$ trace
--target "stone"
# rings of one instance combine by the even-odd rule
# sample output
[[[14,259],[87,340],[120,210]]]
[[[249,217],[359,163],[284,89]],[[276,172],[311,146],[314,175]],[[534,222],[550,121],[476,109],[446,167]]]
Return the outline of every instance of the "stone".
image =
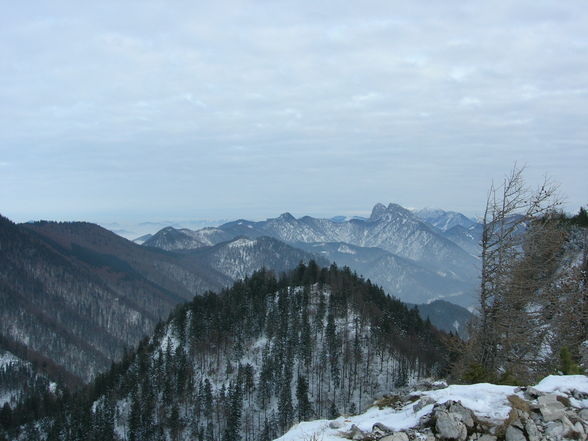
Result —
[[[571,391],[572,397],[578,400],[583,400],[588,399],[588,393],[585,393],[575,389]]]
[[[565,408],[562,403],[558,401],[555,395],[545,395],[538,398],[539,409],[542,415],[544,420],[548,422],[557,420],[565,415]]]
[[[539,441],[541,437],[541,434],[537,427],[537,426],[533,420],[529,418],[525,423],[525,430],[527,434],[527,437],[529,441]]]
[[[505,441],[527,441],[527,440],[522,430],[518,428],[511,425],[509,425],[506,430],[505,437]]]
[[[574,425],[565,415],[561,417],[560,421],[562,422],[564,433],[575,430],[574,429]]]
[[[579,418],[580,418],[585,421],[588,421],[588,408],[583,408],[585,409],[581,409],[578,413]]]
[[[471,410],[466,408],[458,402],[451,404],[448,409],[449,413],[455,415],[464,423],[466,427],[470,429],[474,427],[474,416]]]
[[[379,441],[409,441],[409,439],[408,435],[404,432],[395,432],[395,433],[388,435],[384,436],[384,437],[379,439]]]
[[[465,441],[467,437],[467,430],[465,424],[460,421],[458,417],[445,411],[437,411],[435,417],[436,420],[435,427],[438,437],[442,439],[449,440]]]
[[[525,393],[527,395],[528,395],[533,399],[535,399],[539,397],[544,395],[544,393],[539,391],[536,389],[532,387],[527,387]]]
[[[419,411],[426,406],[435,403],[435,400],[427,396],[423,396],[413,407],[413,410],[415,413]]]
[[[376,432],[380,434],[388,434],[393,432],[393,430],[387,426],[382,423],[378,422],[372,426],[372,432]]]
[[[521,430],[522,431],[524,430],[524,426],[523,422],[519,419],[515,419],[511,424],[512,426],[517,428]]]
[[[545,436],[554,439],[559,439],[563,436],[564,432],[563,424],[559,421],[553,421],[549,422],[544,433]]]
[[[357,441],[362,440],[366,437],[366,434],[354,424],[351,427],[349,434],[350,438]]]
[[[344,423],[340,421],[336,420],[332,420],[334,421],[330,421],[328,425],[330,429],[341,429],[344,425]]]
[[[478,439],[478,441],[497,441],[497,437],[493,435],[487,434],[482,434]]]

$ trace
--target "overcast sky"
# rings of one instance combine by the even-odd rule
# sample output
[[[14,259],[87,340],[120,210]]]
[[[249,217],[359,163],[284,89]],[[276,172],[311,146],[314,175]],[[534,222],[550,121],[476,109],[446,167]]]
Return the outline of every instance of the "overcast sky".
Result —
[[[588,4],[584,1],[336,1],[100,1],[7,2],[0,13],[0,213],[14,220],[43,219],[106,221],[132,221],[183,218],[266,218],[287,211],[300,215],[368,214],[374,202],[395,202],[407,207],[438,207],[473,214],[480,212],[492,180],[499,181],[516,162],[527,165],[527,181],[535,186],[546,173],[559,183],[571,212],[588,203]]]

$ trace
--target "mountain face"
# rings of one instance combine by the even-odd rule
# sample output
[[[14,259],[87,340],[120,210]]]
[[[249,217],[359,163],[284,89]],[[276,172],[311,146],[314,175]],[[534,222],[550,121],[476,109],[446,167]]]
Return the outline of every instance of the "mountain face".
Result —
[[[468,339],[467,325],[472,319],[474,315],[466,309],[452,303],[442,300],[437,300],[430,303],[415,305],[424,320],[429,319],[433,325],[439,329],[447,332],[451,332],[458,335],[464,339]]]
[[[334,220],[313,218],[308,216],[297,219],[287,212],[278,217],[259,222],[253,222],[242,219],[221,225],[213,230],[222,238],[221,231],[227,237],[247,237],[253,239],[263,236],[268,236],[334,261],[341,265],[346,265],[386,287],[388,293],[407,301],[418,303],[443,297],[465,306],[473,305],[477,284],[478,260],[473,252],[473,248],[466,238],[461,238],[470,248],[466,251],[437,228],[428,224],[409,211],[395,204],[377,204],[373,209],[370,218],[366,220],[357,219],[345,220],[341,218]],[[164,245],[169,249],[189,249],[198,247],[190,245],[190,240],[186,237],[175,242],[171,240]],[[353,257],[348,253],[333,250],[345,245],[356,253]],[[190,234],[201,234],[202,230]],[[325,244],[322,248],[315,244]],[[474,223],[463,216],[470,224]]]
[[[28,351],[38,353],[86,382],[107,368],[113,360],[120,359],[125,347],[136,345],[141,338],[151,332],[158,321],[167,316],[175,306],[209,290],[219,290],[263,267],[280,272],[294,268],[298,263],[313,260],[312,255],[271,238],[239,239],[185,253],[172,253],[135,244],[93,224],[44,222],[18,225],[0,217],[0,335],[14,343],[25,345]]]
[[[79,223],[41,223],[17,225],[0,216],[0,335],[46,357],[75,375],[87,381],[122,355],[124,347],[135,345],[143,336],[151,332],[157,321],[165,317],[176,304],[191,299],[195,294],[227,285],[231,279],[210,269],[205,270],[187,265],[178,257],[158,250],[141,247],[93,224]]]
[[[271,440],[282,434],[295,422],[307,419],[333,418],[343,413],[355,413],[372,404],[375,397],[404,385],[410,380],[435,374],[446,365],[439,333],[420,319],[416,311],[389,297],[380,289],[352,275],[349,270],[320,269],[311,261],[279,279],[263,270],[221,293],[195,297],[193,301],[177,310],[166,323],[158,327],[152,337],[141,344],[137,352],[99,378],[92,388],[92,396],[76,402],[64,404],[65,413],[42,420],[41,430],[49,435],[60,433],[63,441],[68,441],[80,433],[87,439],[161,440],[165,439],[250,440]]]
[[[210,227],[195,231],[187,229],[176,229],[172,227],[166,227],[155,234],[143,242],[145,246],[163,249],[169,251],[177,250],[194,249],[214,245],[218,243],[232,239],[234,237],[219,229]]]
[[[339,265],[349,266],[359,274],[380,286],[387,292],[404,301],[408,299],[415,303],[423,303],[439,297],[448,298],[463,294],[463,282],[449,279],[411,260],[397,256],[380,248],[360,247],[340,242],[322,242],[320,243],[296,243],[295,246],[322,257],[330,262],[335,262]]]
[[[481,255],[481,249],[480,245],[483,231],[483,225],[477,223],[467,227],[460,225],[456,225],[449,229],[443,232],[443,235],[450,240],[458,245],[473,256],[478,257]]]
[[[430,209],[426,208],[419,210],[415,210],[414,214],[427,223],[444,232],[449,230],[456,226],[460,226],[466,228],[466,229],[476,224],[476,222],[460,213],[451,211],[446,211],[438,209]]]
[[[263,236],[255,239],[241,237],[209,247],[201,248],[187,252],[186,255],[198,262],[208,266],[236,281],[245,278],[261,268],[271,269],[277,273],[285,272],[295,267],[301,262],[307,263],[313,260],[323,266],[327,266],[331,262],[324,259],[318,258],[312,254],[286,244],[273,238]]]

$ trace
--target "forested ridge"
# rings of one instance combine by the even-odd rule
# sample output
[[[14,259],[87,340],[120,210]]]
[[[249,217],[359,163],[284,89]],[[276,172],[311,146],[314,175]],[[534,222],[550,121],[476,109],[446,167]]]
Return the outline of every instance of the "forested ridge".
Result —
[[[262,270],[218,294],[208,293],[178,308],[166,322],[158,326],[153,337],[142,342],[137,350],[97,379],[90,389],[60,403],[61,411],[44,419],[40,432],[49,434],[48,440],[100,440],[115,439],[138,440],[186,439],[209,440],[271,440],[287,430],[294,422],[358,412],[373,402],[374,397],[385,394],[415,378],[440,373],[446,366],[445,351],[438,331],[398,300],[388,297],[381,289],[358,277],[347,268],[320,268],[313,261],[277,278],[272,272]],[[28,440],[37,436],[29,427]]]

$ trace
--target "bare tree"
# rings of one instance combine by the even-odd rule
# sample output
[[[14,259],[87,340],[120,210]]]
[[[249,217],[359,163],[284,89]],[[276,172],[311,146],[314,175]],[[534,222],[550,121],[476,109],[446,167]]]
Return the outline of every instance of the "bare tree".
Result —
[[[523,243],[524,233],[533,222],[553,212],[561,203],[557,194],[557,187],[547,179],[535,190],[530,189],[524,184],[523,173],[524,169],[515,166],[499,187],[492,185],[488,194],[483,220],[483,230],[481,242],[481,257],[482,265],[479,312],[479,321],[473,341],[474,351],[473,358],[488,372],[495,373],[504,368],[505,357],[514,352],[518,352],[515,341],[510,339],[517,331],[518,324],[513,317],[513,311],[523,311],[527,302],[519,295],[532,291],[530,286],[522,286],[523,279],[517,276],[524,274],[520,265],[525,255]],[[511,351],[505,351],[510,344],[514,345]],[[521,285],[516,289],[517,284]]]

